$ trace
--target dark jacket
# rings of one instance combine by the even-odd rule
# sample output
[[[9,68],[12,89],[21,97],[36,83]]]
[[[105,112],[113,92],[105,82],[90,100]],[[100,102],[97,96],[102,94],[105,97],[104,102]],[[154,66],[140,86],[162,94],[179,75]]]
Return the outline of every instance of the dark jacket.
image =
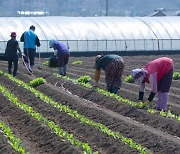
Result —
[[[14,39],[10,39],[7,43],[6,50],[5,51],[5,55],[8,61],[9,60],[13,60],[11,61],[16,60],[18,59],[18,55],[17,51],[18,41]]]

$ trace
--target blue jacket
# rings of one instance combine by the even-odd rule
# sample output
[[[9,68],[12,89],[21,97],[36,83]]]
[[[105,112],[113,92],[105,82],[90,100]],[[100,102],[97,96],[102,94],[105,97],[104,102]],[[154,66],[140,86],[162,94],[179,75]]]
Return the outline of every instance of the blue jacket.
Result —
[[[39,48],[40,44],[39,39],[37,35],[31,30],[24,32],[21,37],[20,41],[23,42],[24,42],[24,49],[31,48],[32,49],[36,49],[36,44]]]

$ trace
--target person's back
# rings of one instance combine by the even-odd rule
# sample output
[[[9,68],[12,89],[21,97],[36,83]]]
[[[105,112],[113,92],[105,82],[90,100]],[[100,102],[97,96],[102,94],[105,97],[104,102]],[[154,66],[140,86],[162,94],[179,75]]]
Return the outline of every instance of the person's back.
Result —
[[[37,34],[33,34],[35,33],[31,30],[27,31],[24,33],[24,48],[30,48],[35,49],[36,48],[35,41],[37,36],[35,35]]]
[[[5,53],[8,59],[12,59],[17,57],[18,56],[17,52],[17,48],[16,48],[18,44],[18,42],[16,40],[12,39],[10,39],[7,43],[6,52],[7,53]]]
[[[61,42],[57,41],[56,40],[55,45],[58,51],[57,53],[58,55],[63,54],[70,54],[68,47],[64,44]]]
[[[33,26],[31,26],[29,30],[24,32],[21,37],[20,40],[22,42],[24,42],[24,49],[36,49],[36,44],[39,48],[40,44],[39,39],[37,35],[34,33],[35,27]]]
[[[22,35],[20,39],[21,42],[24,42],[24,55],[25,53],[24,62],[25,66],[30,74],[33,72],[34,68],[34,64],[36,53],[36,46],[38,47],[40,46],[40,42],[38,36],[34,33],[35,29],[35,26],[31,25],[29,31],[25,31]]]
[[[96,64],[96,68],[98,69],[102,68],[104,71],[107,65],[108,67],[108,65],[112,60],[121,58],[123,58],[118,55],[113,54],[109,54],[109,55],[102,56],[97,62]]]
[[[12,64],[14,64],[13,75],[15,77],[17,72],[18,66],[18,56],[17,49],[21,54],[21,51],[19,47],[18,43],[16,39],[16,33],[14,32],[11,33],[11,39],[7,42],[6,51],[5,49],[5,54],[7,58],[8,62],[8,73],[11,74],[12,74]]]
[[[157,81],[159,81],[163,76],[165,74],[171,69],[173,64],[173,60],[167,57],[162,57],[160,58],[156,58],[158,59],[153,60],[147,64],[144,68],[148,71],[147,78],[149,78],[150,74],[157,73]]]

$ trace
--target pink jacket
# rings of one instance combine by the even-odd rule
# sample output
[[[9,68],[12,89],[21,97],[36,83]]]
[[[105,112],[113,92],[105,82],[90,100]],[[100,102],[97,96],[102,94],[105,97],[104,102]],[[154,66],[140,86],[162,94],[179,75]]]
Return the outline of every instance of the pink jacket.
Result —
[[[162,57],[157,59],[156,59],[150,62],[144,67],[147,71],[147,75],[145,81],[148,83],[150,83],[151,89],[155,94],[157,91],[157,82],[160,81],[164,74],[165,74],[170,71],[170,70],[173,66],[174,64],[172,59],[166,57]]]

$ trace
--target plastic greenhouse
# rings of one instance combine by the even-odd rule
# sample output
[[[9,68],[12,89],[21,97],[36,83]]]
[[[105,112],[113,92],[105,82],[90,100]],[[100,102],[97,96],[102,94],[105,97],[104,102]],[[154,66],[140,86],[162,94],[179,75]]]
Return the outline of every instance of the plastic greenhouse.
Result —
[[[163,17],[62,17],[56,16],[58,17],[0,17],[0,53],[3,53],[5,49],[7,41],[10,39],[10,33],[14,31],[17,33],[17,40],[19,41],[22,34],[24,31],[28,30],[31,25],[34,25],[36,28],[35,32],[38,36],[41,42],[41,46],[38,50],[41,52],[52,52],[48,45],[48,41],[51,39],[55,39],[63,42],[69,46],[71,52],[102,51],[159,51],[164,50],[168,51],[175,50],[180,50],[180,18],[175,16]],[[22,49],[23,42],[19,42]]]

